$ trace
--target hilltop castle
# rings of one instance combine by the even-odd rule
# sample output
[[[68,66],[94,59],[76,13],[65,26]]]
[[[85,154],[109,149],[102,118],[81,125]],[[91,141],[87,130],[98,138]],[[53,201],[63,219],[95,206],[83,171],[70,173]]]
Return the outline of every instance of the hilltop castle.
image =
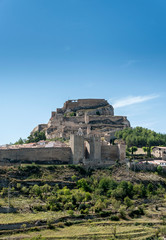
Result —
[[[97,135],[103,137],[110,134],[115,131],[120,130],[126,127],[130,127],[130,124],[126,117],[122,116],[114,116],[114,110],[112,106],[104,99],[80,99],[76,100],[69,100],[65,102],[63,108],[57,108],[56,112],[52,112],[52,115],[48,123],[49,124],[40,124],[32,130],[32,135],[36,131],[44,131],[46,135],[47,139],[52,139],[58,137],[69,139],[71,134],[74,134],[78,132],[78,129],[81,129],[84,135]]]
[[[48,124],[40,124],[33,129],[32,134],[36,131],[44,131],[46,135],[47,139],[60,138],[70,139],[70,145],[60,144],[57,142],[42,141],[36,144],[33,143],[20,145],[14,145],[0,148],[0,165],[12,164],[29,163],[34,162],[40,164],[82,164],[86,166],[108,166],[115,163],[116,160],[123,161],[126,155],[126,146],[122,144],[112,144],[112,139],[113,141],[115,131],[131,126],[126,117],[122,116],[114,116],[114,109],[105,99],[79,99],[77,100],[69,100],[65,102],[63,107],[56,110],[56,112],[53,112]]]

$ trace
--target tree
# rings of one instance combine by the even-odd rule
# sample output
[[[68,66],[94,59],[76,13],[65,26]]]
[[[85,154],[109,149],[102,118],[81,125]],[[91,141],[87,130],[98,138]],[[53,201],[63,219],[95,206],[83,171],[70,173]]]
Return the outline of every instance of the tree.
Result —
[[[131,146],[141,147],[145,146],[150,148],[152,146],[162,145],[166,146],[166,134],[163,134],[157,133],[148,129],[140,127],[135,127],[137,128],[126,128],[115,133],[116,138],[119,139],[123,139],[126,143],[128,148],[133,147]]]
[[[132,146],[130,149],[133,156],[134,152],[135,152],[139,149],[135,146]]]
[[[42,132],[37,131],[35,132],[32,134],[31,133],[29,137],[28,135],[28,138],[27,143],[38,142],[41,140],[46,140],[45,132],[41,131]]]
[[[157,171],[160,175],[163,171],[163,170],[161,166],[160,165],[157,167]]]
[[[24,139],[23,140],[20,136],[20,139],[14,143],[16,145],[23,144],[27,141]]]

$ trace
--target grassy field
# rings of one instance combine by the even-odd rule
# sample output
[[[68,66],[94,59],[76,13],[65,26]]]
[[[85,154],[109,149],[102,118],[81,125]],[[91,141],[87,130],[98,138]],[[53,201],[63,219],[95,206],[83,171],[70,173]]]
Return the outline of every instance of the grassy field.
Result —
[[[109,220],[101,221],[87,221],[79,224],[75,224],[71,226],[66,226],[62,224],[56,225],[54,229],[47,229],[39,231],[31,231],[24,233],[15,234],[11,234],[9,239],[29,239],[36,238],[40,236],[46,239],[88,239],[106,239],[110,240],[111,239],[122,239],[126,240],[133,239],[139,240],[144,239],[155,236],[156,232],[160,225],[160,221],[154,221],[150,222],[145,219],[137,219],[137,221],[126,221],[114,222]],[[6,237],[0,237],[0,239],[8,239],[6,235]]]

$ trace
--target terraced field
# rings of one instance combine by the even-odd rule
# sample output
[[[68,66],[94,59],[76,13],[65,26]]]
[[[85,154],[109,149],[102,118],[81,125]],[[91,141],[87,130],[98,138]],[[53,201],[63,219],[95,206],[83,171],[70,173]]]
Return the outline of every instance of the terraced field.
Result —
[[[58,239],[71,239],[75,240],[80,239],[104,239],[109,240],[114,239],[153,240],[162,239],[166,232],[166,177],[155,173],[148,173],[127,171],[125,166],[88,171],[78,166],[47,166],[29,165],[31,166],[11,167],[5,168],[0,170],[0,178],[2,185],[0,191],[0,240],[5,239],[16,240],[31,239],[35,240]]]
[[[9,236],[1,236],[0,239],[31,239],[36,237],[36,239],[61,239],[65,240],[70,239],[109,239],[107,240],[114,239],[122,239],[126,240],[133,239],[141,240],[146,239],[154,239],[157,230],[160,226],[161,222],[157,221],[150,222],[145,219],[138,219],[138,221],[120,221],[119,223],[108,220],[103,221],[102,219],[97,221],[93,220],[80,221],[74,222],[70,221],[71,226],[67,226],[66,227],[67,223],[60,222],[56,224],[52,224],[52,229],[43,229],[41,228],[35,231],[27,231],[26,233],[26,228],[24,229],[24,233],[14,234],[10,233]]]

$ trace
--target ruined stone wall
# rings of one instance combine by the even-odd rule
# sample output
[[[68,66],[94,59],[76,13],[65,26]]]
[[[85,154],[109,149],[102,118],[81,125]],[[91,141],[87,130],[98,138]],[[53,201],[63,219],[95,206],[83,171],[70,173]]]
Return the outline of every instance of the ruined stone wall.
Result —
[[[87,108],[92,108],[97,107],[104,106],[108,105],[108,102],[104,99],[80,99],[76,100],[69,100],[64,103],[63,110],[69,109],[74,110],[76,110],[84,108],[86,109]]]
[[[40,164],[41,163],[71,163],[72,157],[71,153],[71,149],[68,147],[59,147],[57,148],[34,148],[10,149],[0,150],[0,164],[9,163],[29,163],[36,162]]]
[[[114,124],[123,123],[121,122],[126,121],[126,117],[118,116],[114,116],[106,115],[104,116],[89,116],[89,123],[93,123],[97,122],[96,123],[100,122],[104,123],[104,122],[108,124],[112,124],[110,123]]]
[[[104,161],[108,161],[110,160],[115,161],[119,159],[119,150],[118,145],[103,145],[105,146],[101,146],[101,160]]]
[[[119,160],[121,161],[125,160],[126,156],[126,145],[122,144],[118,144],[119,154]]]

